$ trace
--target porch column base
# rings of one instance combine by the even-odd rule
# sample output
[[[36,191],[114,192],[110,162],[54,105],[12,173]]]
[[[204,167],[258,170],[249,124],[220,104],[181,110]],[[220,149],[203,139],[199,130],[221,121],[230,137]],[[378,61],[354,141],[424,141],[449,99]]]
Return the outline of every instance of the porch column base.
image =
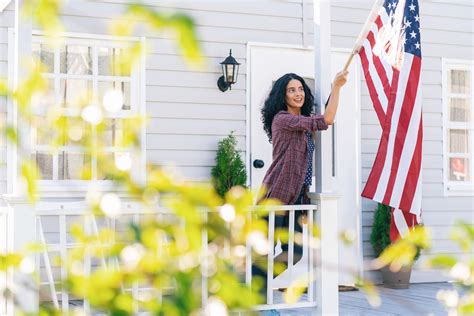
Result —
[[[8,239],[7,250],[10,252],[24,254],[27,246],[31,245],[37,241],[36,230],[36,217],[34,205],[25,197],[21,196],[8,195],[4,195],[0,197],[8,207],[7,214],[7,233]],[[38,285],[34,277],[35,273],[39,274],[39,268],[34,254],[30,255],[24,256],[24,260],[30,260],[29,264],[33,265],[34,271],[22,271],[18,269],[7,274],[7,285],[14,291],[14,295],[16,299],[16,306],[11,300],[7,302],[7,315],[16,315],[22,312],[31,313],[38,313],[39,304]]]
[[[338,247],[339,243],[338,236],[338,200],[340,195],[332,193],[310,193],[307,195],[311,198],[312,204],[317,204],[316,220],[321,232],[319,249],[315,249],[316,271],[315,290],[317,303],[317,307],[313,315],[339,315],[338,272]]]

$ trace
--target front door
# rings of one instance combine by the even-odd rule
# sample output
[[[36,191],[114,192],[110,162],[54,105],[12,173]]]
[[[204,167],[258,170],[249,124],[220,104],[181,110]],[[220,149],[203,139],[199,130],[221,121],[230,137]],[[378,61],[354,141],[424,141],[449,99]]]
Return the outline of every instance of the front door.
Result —
[[[283,75],[290,72],[295,73],[306,79],[309,79],[308,86],[313,87],[314,71],[314,54],[312,49],[299,48],[251,46],[249,50],[250,56],[250,120],[250,171],[251,187],[255,189],[260,187],[262,180],[272,161],[272,145],[269,143],[268,138],[263,129],[260,111],[274,81]]]

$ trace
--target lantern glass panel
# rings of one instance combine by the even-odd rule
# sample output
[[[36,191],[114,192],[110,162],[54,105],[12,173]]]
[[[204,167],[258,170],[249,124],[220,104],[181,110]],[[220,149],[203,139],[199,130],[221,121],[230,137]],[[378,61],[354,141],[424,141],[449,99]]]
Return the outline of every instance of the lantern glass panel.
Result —
[[[227,64],[226,67],[226,76],[225,76],[227,83],[234,83],[234,69],[235,69],[233,64]]]
[[[224,80],[228,81],[227,80],[227,76],[228,78],[227,71],[227,65],[223,64],[222,65],[222,70],[224,78]]]

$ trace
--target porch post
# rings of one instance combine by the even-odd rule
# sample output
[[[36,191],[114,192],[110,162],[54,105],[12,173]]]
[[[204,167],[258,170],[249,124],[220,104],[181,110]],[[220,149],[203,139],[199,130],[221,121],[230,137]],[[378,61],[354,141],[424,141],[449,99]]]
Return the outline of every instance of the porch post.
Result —
[[[3,200],[7,205],[8,209],[7,213],[8,223],[7,227],[8,251],[18,253],[24,252],[26,247],[36,241],[36,218],[33,205],[24,197],[7,195],[3,195]],[[21,312],[34,313],[38,311],[39,304],[38,285],[34,277],[35,273],[39,275],[39,268],[36,264],[35,255],[24,256],[24,263],[21,269],[9,274],[7,284],[13,289],[16,302],[16,307],[12,301],[7,302],[7,315],[16,315]]]
[[[338,200],[336,175],[335,126],[333,125],[326,131],[317,133],[315,156],[315,181],[316,193],[310,194],[311,202],[317,205],[316,219],[321,231],[321,238],[320,247],[314,248],[317,267],[315,284],[317,307],[312,315],[339,315],[338,272]],[[330,93],[332,79],[330,66],[331,62],[330,4],[328,0],[314,0],[314,40],[315,62],[315,99],[318,105],[316,112],[320,114],[324,113],[324,106]]]
[[[18,136],[16,144],[9,141],[7,150],[8,154],[8,163],[7,186],[9,194],[22,195],[26,194],[26,189],[24,184],[21,180],[21,165],[24,157],[30,157],[30,126],[29,122],[25,122],[19,114],[18,107],[11,99],[8,106],[8,122],[16,131]],[[13,81],[9,84],[12,88],[16,89],[27,76],[29,72],[30,61],[32,60],[32,26],[31,17],[24,15],[24,0],[15,0],[15,17],[14,34],[9,36],[13,41],[13,54],[11,71],[8,73],[13,77]]]
[[[8,123],[17,131],[19,144],[8,142],[7,157],[8,170],[7,179],[7,186],[8,194],[3,195],[1,199],[7,206],[7,248],[8,252],[24,253],[26,247],[36,242],[36,218],[33,206],[26,197],[26,186],[21,180],[21,162],[24,157],[30,157],[30,142],[29,127],[18,114],[18,106],[9,100],[7,112]],[[14,23],[14,30],[9,32],[9,43],[13,44],[13,56],[9,56],[9,77],[13,79],[9,84],[15,90],[28,74],[28,68],[32,50],[32,25],[31,18],[23,18],[24,0],[15,0]],[[37,313],[39,306],[38,285],[34,277],[34,273],[38,273],[39,269],[36,264],[35,255],[24,256],[21,268],[7,276],[7,284],[14,291],[16,306],[11,300],[7,302],[7,315],[15,315],[21,312],[32,313]]]
[[[338,315],[339,311],[338,304],[339,304],[338,283],[339,272],[338,261],[338,217],[337,215],[339,195],[328,193],[309,193],[312,203],[317,205],[316,218],[316,222],[320,228],[321,235],[319,247],[315,247],[315,263],[316,267],[315,272],[315,289],[317,304],[316,309],[312,315]]]

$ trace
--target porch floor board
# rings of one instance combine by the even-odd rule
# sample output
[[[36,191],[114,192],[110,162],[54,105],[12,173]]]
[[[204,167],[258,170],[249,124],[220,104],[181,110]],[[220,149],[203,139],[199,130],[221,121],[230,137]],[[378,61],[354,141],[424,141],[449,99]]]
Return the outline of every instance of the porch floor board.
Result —
[[[364,292],[360,291],[339,292],[339,314],[345,316],[373,316],[391,316],[395,315],[406,316],[410,315],[417,316],[428,315],[432,316],[439,315],[446,315],[447,313],[442,305],[436,300],[436,294],[439,290],[443,290],[453,289],[453,285],[448,283],[422,283],[418,284],[411,284],[409,289],[388,289],[381,286],[377,286],[382,303],[378,308],[372,307],[368,302]],[[300,316],[311,315],[313,308],[301,308],[299,309],[288,309],[279,311],[281,316]],[[275,293],[275,302],[282,302],[282,296]]]

